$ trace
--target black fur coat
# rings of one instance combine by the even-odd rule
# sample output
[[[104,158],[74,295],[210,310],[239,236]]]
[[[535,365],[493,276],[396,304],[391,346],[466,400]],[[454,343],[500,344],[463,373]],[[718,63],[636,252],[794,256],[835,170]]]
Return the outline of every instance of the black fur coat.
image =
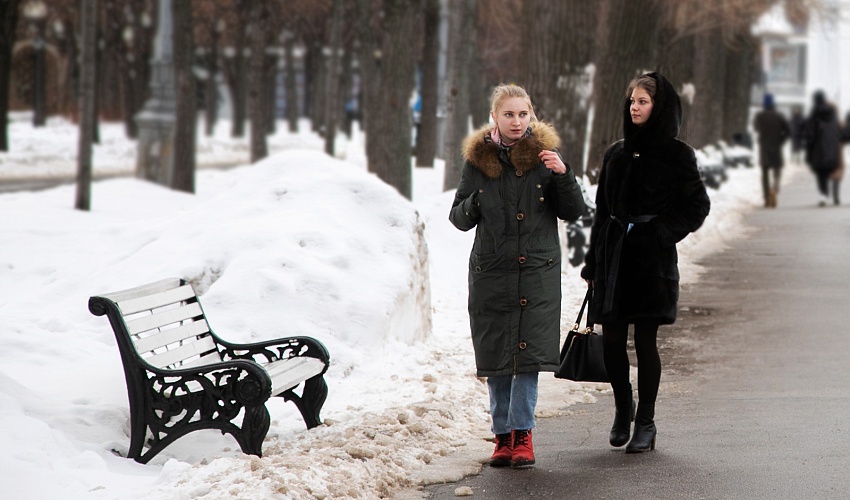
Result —
[[[640,127],[631,122],[628,97],[623,104],[624,139],[612,144],[605,153],[596,196],[596,212],[582,277],[594,280],[595,291],[590,310],[590,319],[598,324],[654,319],[665,325],[675,322],[679,292],[678,258],[676,244],[701,226],[709,212],[710,202],[698,170],[693,148],[676,138],[680,129],[682,111],[679,97],[672,85],[660,74],[650,73],[657,83],[657,90],[650,118]]]

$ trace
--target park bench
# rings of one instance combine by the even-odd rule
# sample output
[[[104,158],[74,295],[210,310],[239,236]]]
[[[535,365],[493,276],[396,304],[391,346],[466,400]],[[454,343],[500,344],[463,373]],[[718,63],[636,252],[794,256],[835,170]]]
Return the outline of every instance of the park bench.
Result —
[[[262,444],[270,425],[270,417],[265,402],[274,395],[296,404],[308,429],[321,425],[319,414],[327,395],[327,386],[323,376],[329,366],[329,354],[322,343],[310,337],[291,337],[249,344],[235,344],[223,340],[210,329],[199,300],[191,284],[180,278],[171,278],[126,290],[90,297],[89,311],[98,316],[107,315],[116,338],[122,360],[129,399],[130,415],[130,445],[127,456],[145,464],[171,443],[190,432],[203,429],[216,429],[232,435],[246,454],[262,456]],[[296,391],[301,386],[300,396]]]

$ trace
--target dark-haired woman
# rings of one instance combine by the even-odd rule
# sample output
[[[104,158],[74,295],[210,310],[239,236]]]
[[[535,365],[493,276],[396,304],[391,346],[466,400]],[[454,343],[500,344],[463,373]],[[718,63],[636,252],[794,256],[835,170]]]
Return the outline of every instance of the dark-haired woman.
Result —
[[[676,244],[701,226],[709,212],[710,202],[698,170],[694,150],[687,144],[677,139],[682,115],[680,99],[670,82],[658,73],[649,73],[635,79],[629,84],[623,106],[623,139],[611,145],[604,154],[596,196],[596,210],[585,266],[580,274],[595,288],[590,309],[591,321],[602,325],[605,363],[614,394],[616,414],[609,438],[611,446],[626,446],[627,454],[654,450],[656,437],[654,415],[661,374],[661,362],[656,343],[659,325],[673,324],[676,318],[679,287]],[[629,324],[633,326],[638,369],[638,405],[633,400],[627,344]],[[631,421],[636,427],[631,436]]]

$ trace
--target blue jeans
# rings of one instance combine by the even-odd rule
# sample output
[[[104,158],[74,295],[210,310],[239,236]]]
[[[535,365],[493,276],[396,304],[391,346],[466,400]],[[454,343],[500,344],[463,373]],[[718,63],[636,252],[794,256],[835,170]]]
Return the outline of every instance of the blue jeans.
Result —
[[[490,377],[487,380],[489,391],[492,425],[491,429],[494,434],[506,434],[514,430],[529,430],[535,427],[534,415],[538,394],[538,372],[511,375]]]

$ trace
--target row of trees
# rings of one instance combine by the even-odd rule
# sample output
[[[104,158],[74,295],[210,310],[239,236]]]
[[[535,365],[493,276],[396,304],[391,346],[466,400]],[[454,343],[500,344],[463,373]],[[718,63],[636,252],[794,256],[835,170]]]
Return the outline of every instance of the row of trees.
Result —
[[[758,43],[749,32],[754,21],[780,0],[352,0],[173,0],[178,109],[195,113],[196,90],[186,77],[193,66],[204,69],[201,84],[206,133],[212,133],[217,120],[217,75],[225,80],[233,107],[231,134],[238,137],[250,130],[252,161],[267,155],[266,135],[275,129],[276,90],[282,85],[288,126],[297,131],[299,116],[308,116],[314,130],[325,136],[327,153],[333,154],[334,135],[345,129],[345,106],[357,87],[369,169],[410,198],[411,192],[410,157],[415,156],[417,166],[429,167],[437,156],[446,160],[445,189],[456,187],[460,165],[460,142],[470,128],[487,122],[489,89],[500,82],[515,82],[529,89],[541,118],[554,124],[562,136],[563,150],[574,169],[595,181],[603,149],[620,135],[622,94],[629,80],[642,71],[661,70],[680,90],[691,84],[686,100],[685,138],[697,148],[745,130],[751,85],[759,78]],[[147,100],[157,0],[98,0],[97,5],[97,115],[103,119],[124,120],[128,137],[137,136],[134,118]],[[63,86],[53,86],[52,112],[78,117],[80,85],[80,0],[50,0],[46,37],[68,64],[52,66]],[[0,151],[9,147],[6,126],[10,88],[29,41],[28,27],[19,14],[29,0],[0,0]],[[784,0],[789,19],[804,24],[813,0]],[[422,98],[416,145],[412,146],[411,95],[417,87]]]

